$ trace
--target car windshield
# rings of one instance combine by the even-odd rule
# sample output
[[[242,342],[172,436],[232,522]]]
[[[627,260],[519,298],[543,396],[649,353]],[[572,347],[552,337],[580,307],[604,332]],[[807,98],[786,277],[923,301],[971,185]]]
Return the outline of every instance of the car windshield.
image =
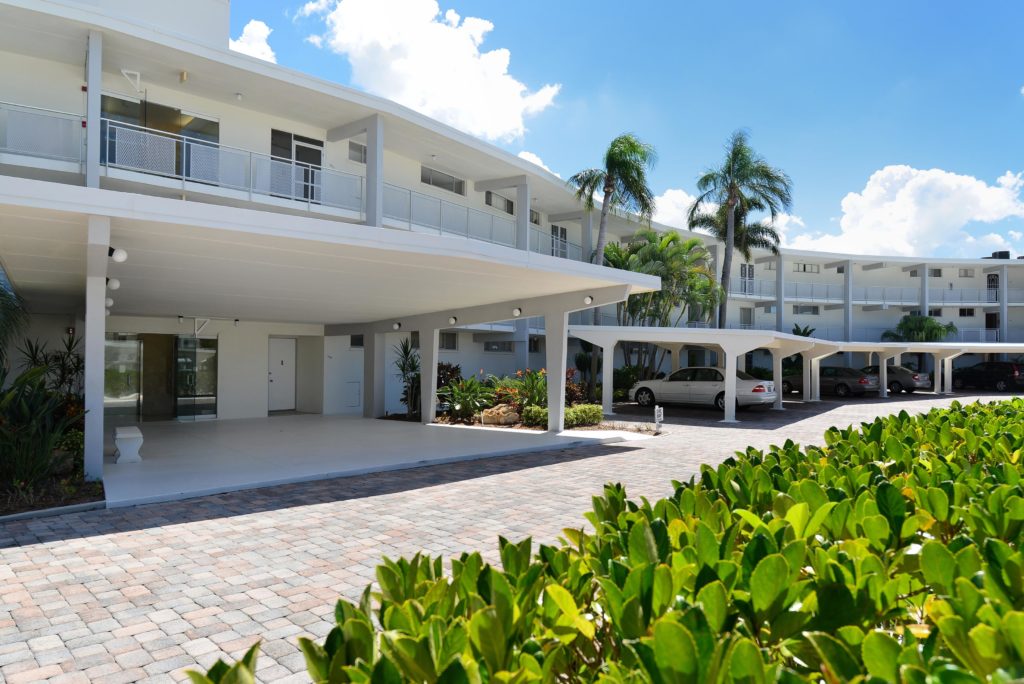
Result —
[[[746,372],[737,370],[737,378],[744,380],[756,380],[759,379],[755,377]]]
[[[848,368],[837,368],[836,373],[838,375],[848,377],[859,377],[863,372]]]
[[[867,373],[873,374],[878,372],[879,368],[878,366],[867,366],[863,368],[862,367],[862,372]]]

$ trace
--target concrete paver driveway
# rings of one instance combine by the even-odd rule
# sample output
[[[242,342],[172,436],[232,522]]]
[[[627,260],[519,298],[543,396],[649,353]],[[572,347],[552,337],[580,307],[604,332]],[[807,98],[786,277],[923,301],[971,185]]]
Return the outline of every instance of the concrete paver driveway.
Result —
[[[625,483],[631,495],[661,496],[669,492],[671,479],[688,479],[702,462],[715,463],[748,445],[765,446],[787,439],[819,444],[825,427],[852,424],[898,410],[919,411],[949,404],[950,398],[914,394],[889,400],[856,399],[844,403],[788,404],[788,411],[743,411],[737,425],[718,424],[714,411],[669,408],[665,436],[645,442],[555,451],[233,493],[180,502],[90,512],[0,525],[0,680],[8,682],[114,682],[183,680],[182,668],[208,665],[223,653],[234,659],[258,638],[264,640],[259,673],[262,682],[308,681],[294,638],[304,633],[322,637],[329,630],[333,604],[338,595],[355,598],[372,578],[378,558],[424,551],[447,556],[478,548],[495,560],[497,535],[552,542],[564,527],[580,526],[591,495],[611,480]],[[623,406],[622,419],[647,419]]]

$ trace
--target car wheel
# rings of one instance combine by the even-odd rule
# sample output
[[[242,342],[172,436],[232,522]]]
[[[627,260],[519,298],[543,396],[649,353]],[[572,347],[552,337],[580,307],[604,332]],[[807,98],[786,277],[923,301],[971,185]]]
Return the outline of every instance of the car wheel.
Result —
[[[965,385],[964,380],[961,378],[954,377],[952,385],[954,389],[963,389]]]
[[[724,400],[725,395],[723,391],[715,397],[714,404],[717,409],[724,412],[725,405]]]
[[[640,406],[647,407],[654,405],[655,399],[653,392],[647,388],[640,388],[635,395],[635,399]]]
[[[994,386],[997,391],[1003,392],[1007,391],[1009,387],[1007,381],[1000,379],[996,381]]]
[[[898,394],[903,393],[904,389],[901,383],[897,381],[894,381],[889,384],[889,392],[892,394]]]
[[[913,388],[907,388],[903,390],[908,394],[913,394],[916,390]]]
[[[837,397],[843,398],[849,396],[850,392],[850,388],[844,384],[837,384],[834,388],[834,392]]]
[[[792,387],[789,381],[783,381],[781,386],[783,394],[790,394],[792,391]]]

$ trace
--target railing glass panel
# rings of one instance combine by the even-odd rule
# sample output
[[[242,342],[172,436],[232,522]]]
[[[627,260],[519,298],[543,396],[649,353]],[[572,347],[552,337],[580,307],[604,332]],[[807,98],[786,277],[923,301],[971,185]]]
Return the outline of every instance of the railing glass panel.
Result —
[[[41,158],[80,163],[84,158],[83,115],[0,102],[0,152]]]

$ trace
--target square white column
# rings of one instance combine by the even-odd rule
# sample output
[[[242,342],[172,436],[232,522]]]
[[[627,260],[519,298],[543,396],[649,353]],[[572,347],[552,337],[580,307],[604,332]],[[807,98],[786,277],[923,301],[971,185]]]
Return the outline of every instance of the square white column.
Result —
[[[556,312],[554,313],[545,313],[545,343],[548,396],[548,431],[561,433],[564,429],[564,415],[568,312]]]
[[[86,411],[84,422],[84,468],[86,480],[101,480],[103,476],[104,446],[104,394],[105,374],[106,278],[110,237],[110,217],[89,216],[88,222],[87,267],[85,313],[84,360],[84,407]]]
[[[602,409],[605,416],[613,416],[614,386],[614,368],[615,364],[614,353],[614,345],[602,348]],[[595,347],[592,353],[596,353]]]
[[[421,394],[420,403],[422,424],[432,424],[436,416],[437,398],[437,369],[438,365],[439,329],[420,330],[420,388]]]
[[[771,350],[773,366],[773,380],[776,392],[776,399],[774,405],[774,410],[784,410],[783,401],[784,401],[782,389],[783,377],[783,360],[784,354],[780,349]]]

